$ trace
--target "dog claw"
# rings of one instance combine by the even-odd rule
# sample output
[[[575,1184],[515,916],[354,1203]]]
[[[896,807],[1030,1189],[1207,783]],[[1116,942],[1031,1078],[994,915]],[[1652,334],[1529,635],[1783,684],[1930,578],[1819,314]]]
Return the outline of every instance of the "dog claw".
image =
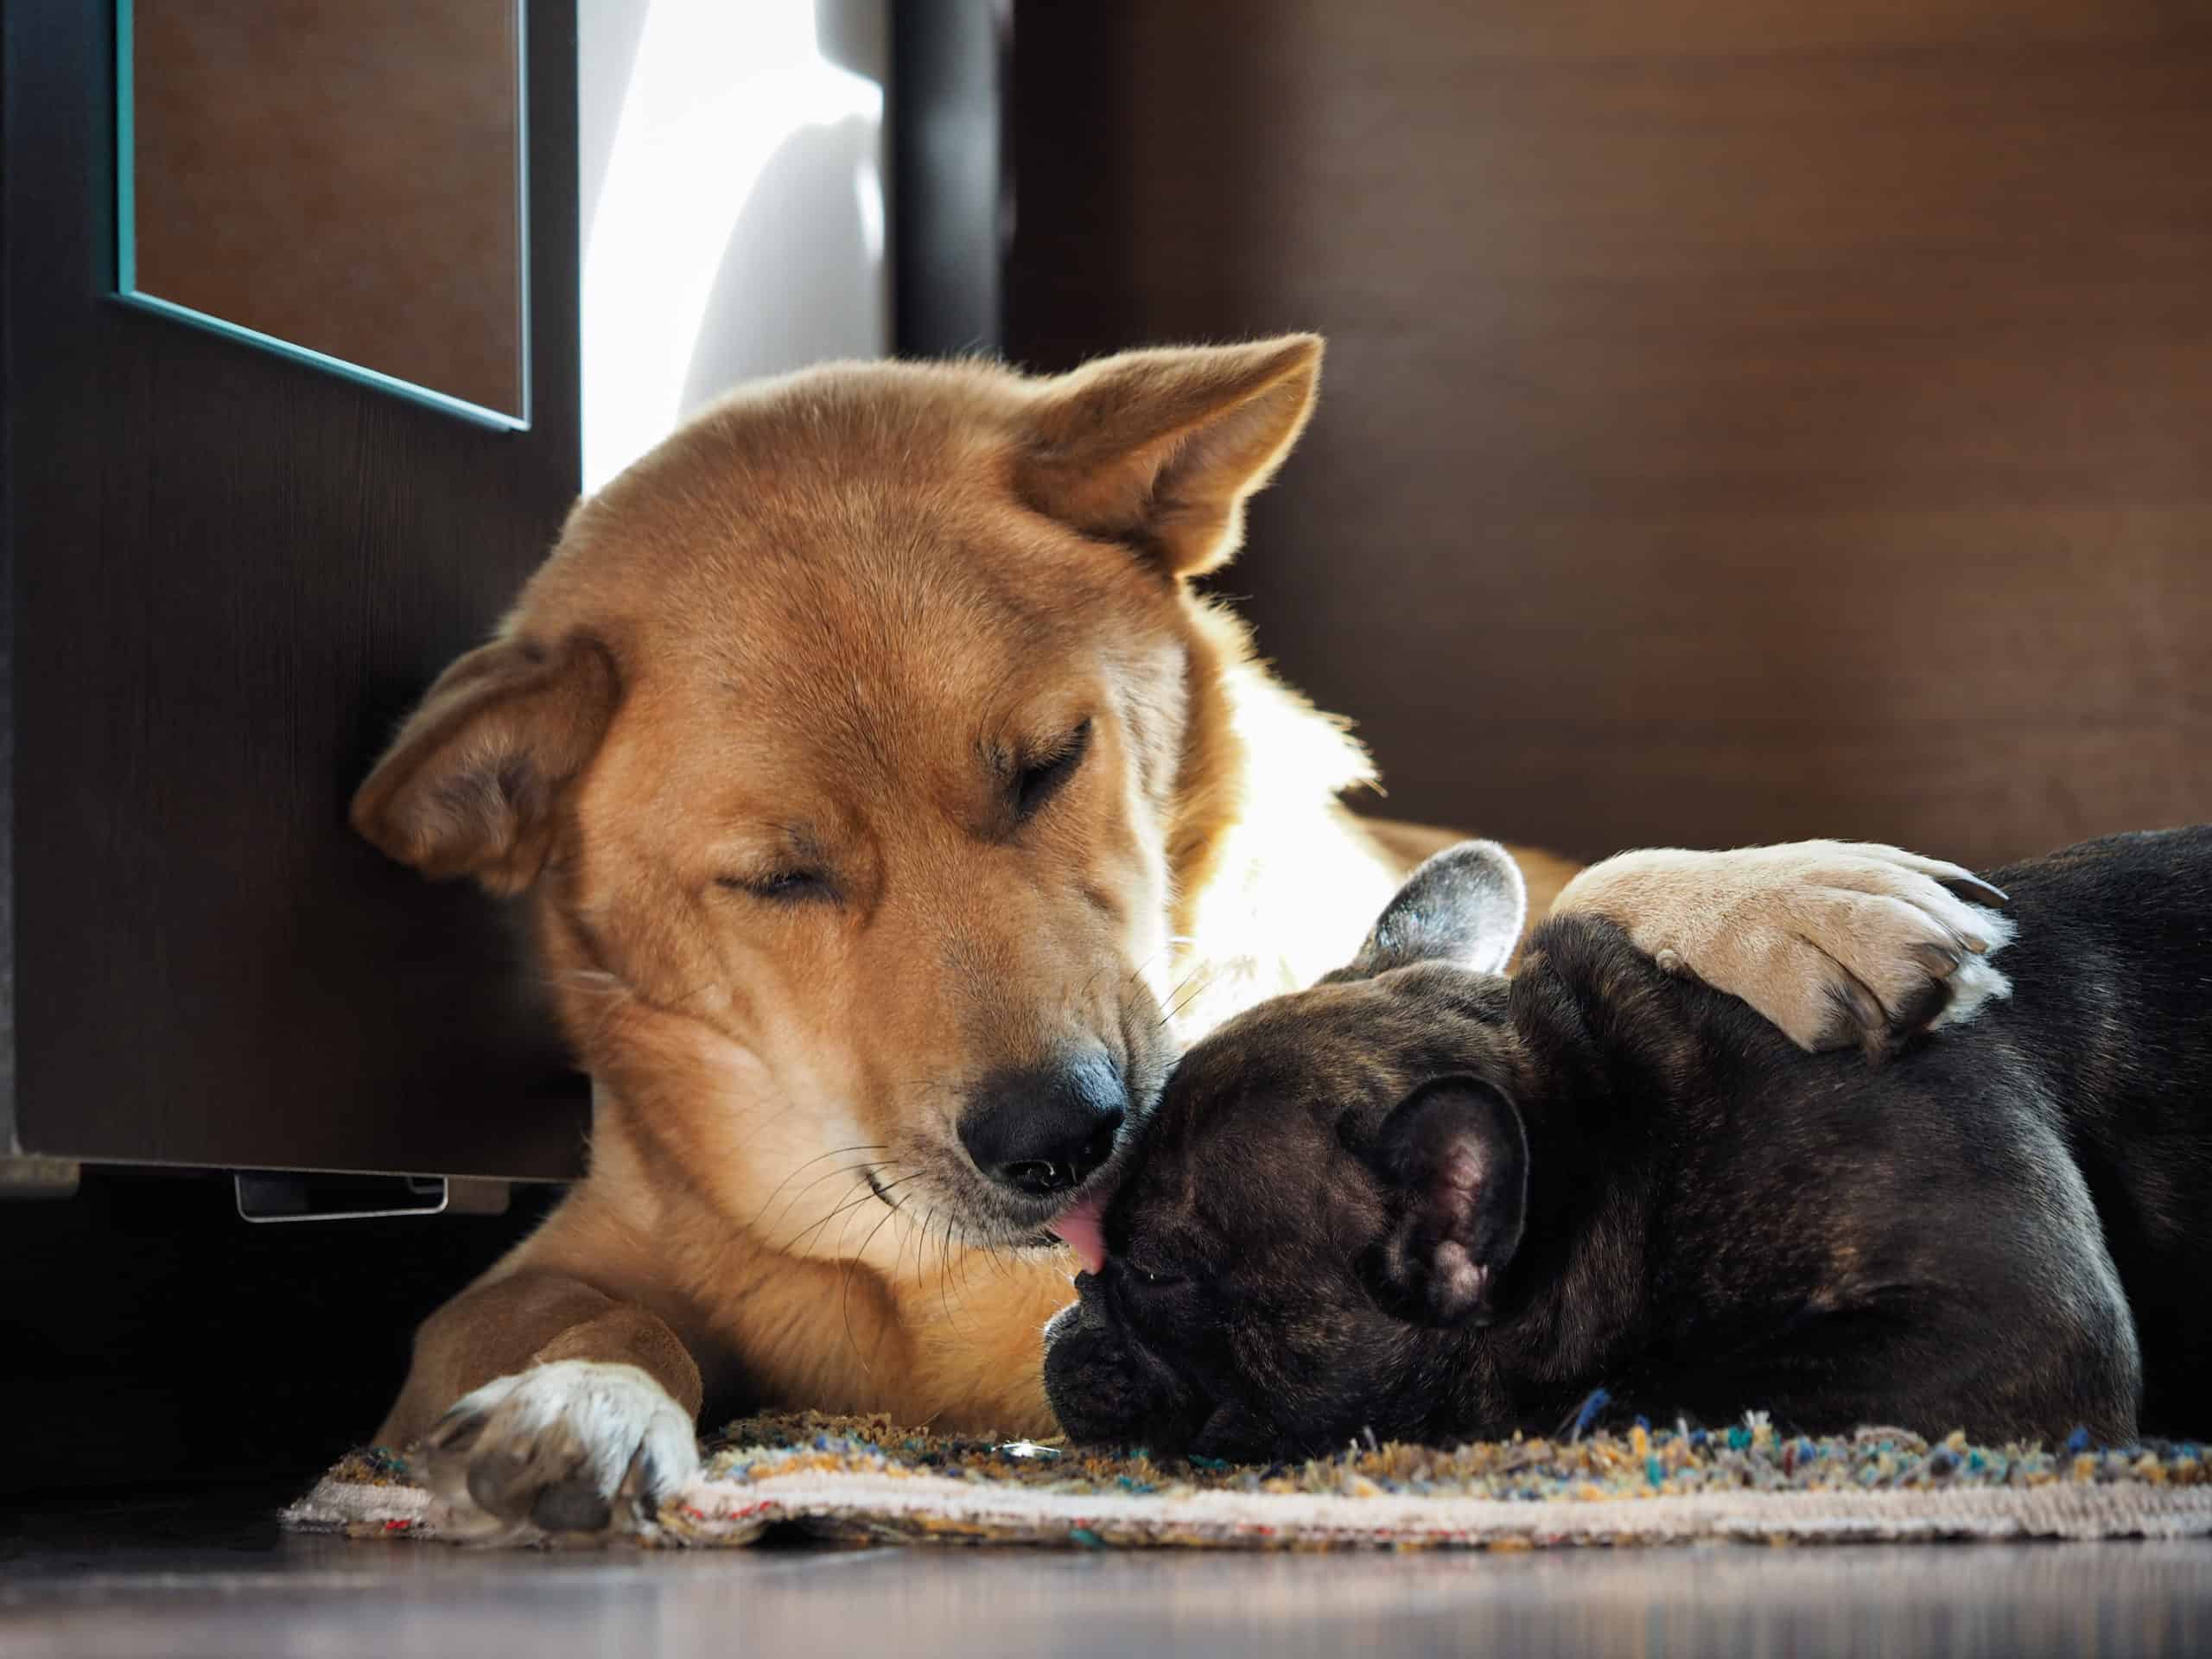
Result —
[[[1915,959],[1932,978],[1948,979],[1960,969],[1964,959],[1960,951],[1941,944],[1923,942],[1913,944],[1909,948]]]
[[[1887,1016],[1874,996],[1855,978],[1847,973],[1829,986],[1829,994],[1840,1014],[1850,1026],[1865,1033],[1878,1033],[1885,1031],[1888,1024]]]
[[[1939,883],[1961,899],[1999,908],[2008,907],[2011,902],[2009,893],[1977,876],[1963,874],[1954,877],[1939,878]]]
[[[566,1531],[596,1532],[606,1530],[613,1518],[611,1501],[588,1478],[577,1476],[548,1485],[537,1495],[530,1512],[533,1523],[549,1532]]]
[[[488,1421],[488,1414],[481,1412],[449,1412],[436,1422],[424,1438],[424,1446],[432,1452],[465,1453],[482,1433]]]

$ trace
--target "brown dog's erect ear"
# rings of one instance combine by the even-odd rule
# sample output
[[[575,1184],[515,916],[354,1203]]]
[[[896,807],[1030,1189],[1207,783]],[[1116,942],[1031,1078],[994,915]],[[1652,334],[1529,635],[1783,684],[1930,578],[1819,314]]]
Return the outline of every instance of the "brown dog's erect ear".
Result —
[[[1475,972],[1502,972],[1518,943],[1527,912],[1526,881],[1511,855],[1493,841],[1466,841],[1439,851],[1414,870],[1389,902],[1351,964],[1326,976],[1325,982],[1362,979],[1420,963],[1443,962]]]
[[[1020,463],[1019,485],[1028,504],[1089,535],[1129,543],[1175,577],[1196,576],[1224,563],[1242,541],[1243,500],[1267,481],[1302,429],[1314,399],[1323,344],[1317,335],[1293,335],[1243,346],[1138,351],[1094,362],[1051,384],[1030,418],[1030,449]]]
[[[1451,1077],[1428,1083],[1393,1109],[1369,1156],[1393,1205],[1393,1225],[1363,1255],[1359,1267],[1370,1294],[1387,1312],[1413,1323],[1437,1326],[1489,1322],[1496,1286],[1521,1241],[1525,1218],[1529,1157],[1525,1130],[1518,1110],[1499,1092],[1471,1078]]]
[[[559,798],[595,753],[618,698],[618,681],[613,658],[598,641],[580,634],[550,648],[526,640],[501,640],[468,652],[447,669],[353,798],[350,819],[357,830],[391,857],[435,879],[473,874],[493,893],[512,893],[531,884],[551,847]]]

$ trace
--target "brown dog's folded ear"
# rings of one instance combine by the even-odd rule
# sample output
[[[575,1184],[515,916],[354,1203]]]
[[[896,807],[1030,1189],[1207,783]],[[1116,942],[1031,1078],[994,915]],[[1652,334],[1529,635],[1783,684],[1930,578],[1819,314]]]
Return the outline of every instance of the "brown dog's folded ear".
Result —
[[[1471,1077],[1446,1077],[1425,1084],[1392,1110],[1368,1156],[1394,1208],[1392,1226],[1363,1255],[1359,1266],[1370,1294],[1388,1313],[1413,1323],[1437,1326],[1489,1322],[1498,1281],[1516,1252],[1524,1229],[1529,1160],[1525,1129],[1518,1109],[1498,1091]]]
[[[595,753],[619,696],[615,665],[603,645],[579,634],[550,649],[525,639],[497,641],[465,654],[446,670],[352,801],[353,828],[390,856],[435,879],[473,874],[493,893],[514,893],[534,880],[552,844],[559,798]]]
[[[1051,384],[1030,417],[1030,448],[1019,463],[1019,486],[1030,505],[1089,535],[1129,543],[1176,578],[1198,575],[1225,563],[1241,543],[1244,499],[1265,484],[1304,426],[1313,401],[1324,342],[1303,334],[1237,346],[1176,348],[1133,352],[1094,362]]]

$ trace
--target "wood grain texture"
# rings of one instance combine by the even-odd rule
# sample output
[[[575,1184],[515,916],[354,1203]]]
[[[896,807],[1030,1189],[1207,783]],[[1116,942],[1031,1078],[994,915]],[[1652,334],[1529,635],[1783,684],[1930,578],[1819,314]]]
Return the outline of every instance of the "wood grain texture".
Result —
[[[533,428],[500,433],[114,301],[108,8],[10,7],[6,18],[5,153],[8,510],[13,615],[15,989],[17,1133],[32,1151],[130,1161],[562,1176],[578,1167],[585,1105],[499,917],[471,893],[429,887],[350,834],[346,801],[404,711],[448,659],[482,639],[550,543],[577,487],[574,27],[566,0],[531,9]]]
[[[1009,350],[1041,367],[1132,342],[1315,327],[1332,340],[1319,416],[1278,485],[1255,505],[1248,553],[1225,576],[1289,679],[1358,721],[1391,788],[1388,810],[1591,855],[1641,842],[1730,844],[1815,833],[1894,840],[1984,864],[2113,829],[2212,817],[2212,7],[2142,0],[1865,0],[1814,9],[1775,0],[1462,7],[1421,0],[1270,0],[1192,7],[1141,0],[1107,9],[1017,5],[1012,111],[1019,226],[1007,273]]]

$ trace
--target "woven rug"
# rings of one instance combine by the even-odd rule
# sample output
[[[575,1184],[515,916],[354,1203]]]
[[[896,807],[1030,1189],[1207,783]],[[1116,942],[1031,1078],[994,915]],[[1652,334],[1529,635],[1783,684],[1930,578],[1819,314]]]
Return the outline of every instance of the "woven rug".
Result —
[[[836,1541],[1235,1548],[1522,1548],[1595,1544],[2212,1537],[2212,1457],[2196,1445],[2163,1442],[2124,1448],[1969,1446],[1961,1434],[1933,1443],[1893,1428],[1821,1440],[1779,1435],[1757,1414],[1727,1430],[1634,1427],[1555,1440],[1519,1439],[1440,1450],[1389,1444],[1351,1447],[1333,1458],[1266,1469],[1070,1448],[1058,1443],[963,1439],[899,1428],[884,1421],[806,1414],[746,1419],[709,1442],[702,1471],[639,1538],[660,1547],[746,1546],[774,1531]],[[451,1539],[455,1533],[397,1454],[374,1448],[348,1455],[282,1517],[291,1529],[410,1539]],[[500,1542],[559,1542],[532,1533]]]

